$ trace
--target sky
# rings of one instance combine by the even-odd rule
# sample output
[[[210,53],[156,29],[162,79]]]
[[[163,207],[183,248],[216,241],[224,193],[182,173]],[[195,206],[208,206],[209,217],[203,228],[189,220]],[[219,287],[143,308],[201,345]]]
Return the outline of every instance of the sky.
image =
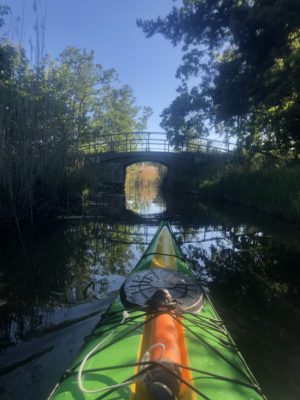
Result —
[[[45,50],[55,58],[67,46],[75,46],[82,49],[94,50],[96,62],[101,64],[105,68],[114,68],[119,75],[120,84],[127,84],[132,87],[139,106],[150,106],[153,110],[153,114],[148,123],[148,131],[156,132],[163,131],[160,127],[160,115],[163,109],[168,106],[176,96],[176,89],[179,84],[175,77],[176,70],[181,60],[181,47],[175,47],[161,35],[156,35],[151,38],[147,39],[142,31],[136,24],[136,19],[155,19],[159,16],[165,16],[174,5],[174,0],[37,0],[41,16],[45,14]],[[10,38],[23,45],[26,49],[30,58],[30,41],[35,42],[34,26],[36,15],[33,11],[33,0],[0,0],[0,4],[7,4],[11,9],[11,14],[6,20],[5,31]]]

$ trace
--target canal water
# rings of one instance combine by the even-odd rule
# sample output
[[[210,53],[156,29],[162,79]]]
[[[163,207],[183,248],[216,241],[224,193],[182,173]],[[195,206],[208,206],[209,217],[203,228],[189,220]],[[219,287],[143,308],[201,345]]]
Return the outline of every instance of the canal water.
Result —
[[[299,242],[300,232],[292,226],[237,207],[229,207],[222,203],[207,205],[196,199],[165,195],[149,187],[141,190],[137,188],[127,191],[127,196],[99,192],[91,198],[86,198],[80,210],[57,219],[34,230],[23,230],[21,235],[10,231],[0,238],[0,321],[0,400],[45,400],[61,375],[96,324],[126,276],[136,264],[153,236],[161,220],[169,220],[184,253],[189,260],[197,276],[207,286],[214,304],[250,367],[270,400],[296,400],[300,398],[299,292],[300,288]]]

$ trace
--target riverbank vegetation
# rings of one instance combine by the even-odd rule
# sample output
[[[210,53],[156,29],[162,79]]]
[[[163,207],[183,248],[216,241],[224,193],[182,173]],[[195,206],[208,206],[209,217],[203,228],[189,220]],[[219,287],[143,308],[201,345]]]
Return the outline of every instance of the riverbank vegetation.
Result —
[[[217,172],[201,181],[197,180],[197,188],[199,196],[227,201],[256,209],[270,215],[288,220],[294,223],[300,223],[300,167],[299,163],[277,166],[273,164],[261,166],[256,158],[250,160],[226,165],[224,169]],[[255,162],[258,162],[258,166]]]
[[[253,209],[278,218],[287,220],[293,223],[300,224],[300,167],[299,163],[295,161],[285,162],[279,159],[261,154],[257,154],[253,157],[242,157],[236,154],[230,155],[215,155],[206,158],[194,168],[187,171],[174,179],[172,190],[179,194],[183,187],[186,194],[198,197],[205,202],[213,201],[222,202],[224,201]]]
[[[181,81],[176,99],[162,113],[162,125],[172,143],[179,148],[185,140],[211,134],[235,138],[238,161],[227,162],[221,167],[217,166],[203,179],[201,167],[198,171],[198,180],[193,171],[193,190],[200,190],[201,195],[217,197],[250,206],[276,215],[299,220],[300,196],[299,183],[300,119],[300,4],[298,0],[252,1],[234,1],[220,2],[185,0],[164,18],[137,22],[148,38],[159,32],[175,45],[182,45],[183,53],[182,64],[177,71],[177,76]]]
[[[73,47],[67,47],[56,60],[47,55],[43,55],[43,37],[37,22],[36,29],[36,59],[34,63],[26,57],[25,50],[3,36],[0,43],[0,223],[18,223],[23,220],[33,221],[38,217],[45,216],[62,210],[70,196],[79,196],[82,188],[85,184],[81,171],[83,163],[80,146],[84,143],[106,137],[112,132],[120,135],[124,132],[145,129],[151,109],[138,107],[132,89],[127,85],[120,85],[116,71],[112,69],[105,69],[95,62],[94,53]],[[9,11],[8,7],[0,6],[0,30],[5,22],[5,18]]]

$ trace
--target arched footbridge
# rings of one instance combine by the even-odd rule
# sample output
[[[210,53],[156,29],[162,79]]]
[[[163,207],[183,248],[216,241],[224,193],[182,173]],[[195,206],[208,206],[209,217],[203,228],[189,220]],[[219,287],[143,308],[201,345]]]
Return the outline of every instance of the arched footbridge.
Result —
[[[152,162],[164,165],[168,168],[168,179],[171,183],[174,176],[187,169],[191,168],[194,164],[204,163],[213,158],[218,158],[230,155],[236,146],[233,143],[207,138],[185,140],[180,146],[174,147],[170,142],[165,133],[143,132],[133,132],[129,133],[114,134],[102,137],[97,140],[92,140],[88,143],[81,143],[80,148],[90,165],[97,169],[108,183],[121,184],[125,184],[126,170],[127,166],[140,162]]]

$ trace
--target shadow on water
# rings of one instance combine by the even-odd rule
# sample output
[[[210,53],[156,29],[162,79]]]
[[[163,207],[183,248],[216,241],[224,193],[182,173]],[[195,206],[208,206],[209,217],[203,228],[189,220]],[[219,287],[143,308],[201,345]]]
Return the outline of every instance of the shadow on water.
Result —
[[[1,325],[0,336],[2,351],[0,359],[0,399],[45,399],[83,342],[83,338],[91,332],[111,298],[111,294],[118,288],[128,273],[134,266],[151,240],[161,219],[168,219],[171,223],[178,241],[197,275],[210,289],[213,301],[247,361],[270,400],[295,400],[300,398],[300,389],[298,381],[300,362],[300,350],[298,342],[299,322],[299,230],[288,225],[244,210],[218,204],[207,206],[194,199],[166,198],[165,210],[143,206],[143,210],[151,210],[149,215],[139,215],[138,194],[133,194],[136,203],[134,210],[128,210],[125,196],[106,193],[99,193],[85,202],[80,214],[55,221],[34,231],[23,232],[25,253],[15,234],[6,235],[0,242],[1,304],[0,311]],[[15,381],[22,381],[22,385],[15,385]],[[151,200],[159,198],[147,195]]]

